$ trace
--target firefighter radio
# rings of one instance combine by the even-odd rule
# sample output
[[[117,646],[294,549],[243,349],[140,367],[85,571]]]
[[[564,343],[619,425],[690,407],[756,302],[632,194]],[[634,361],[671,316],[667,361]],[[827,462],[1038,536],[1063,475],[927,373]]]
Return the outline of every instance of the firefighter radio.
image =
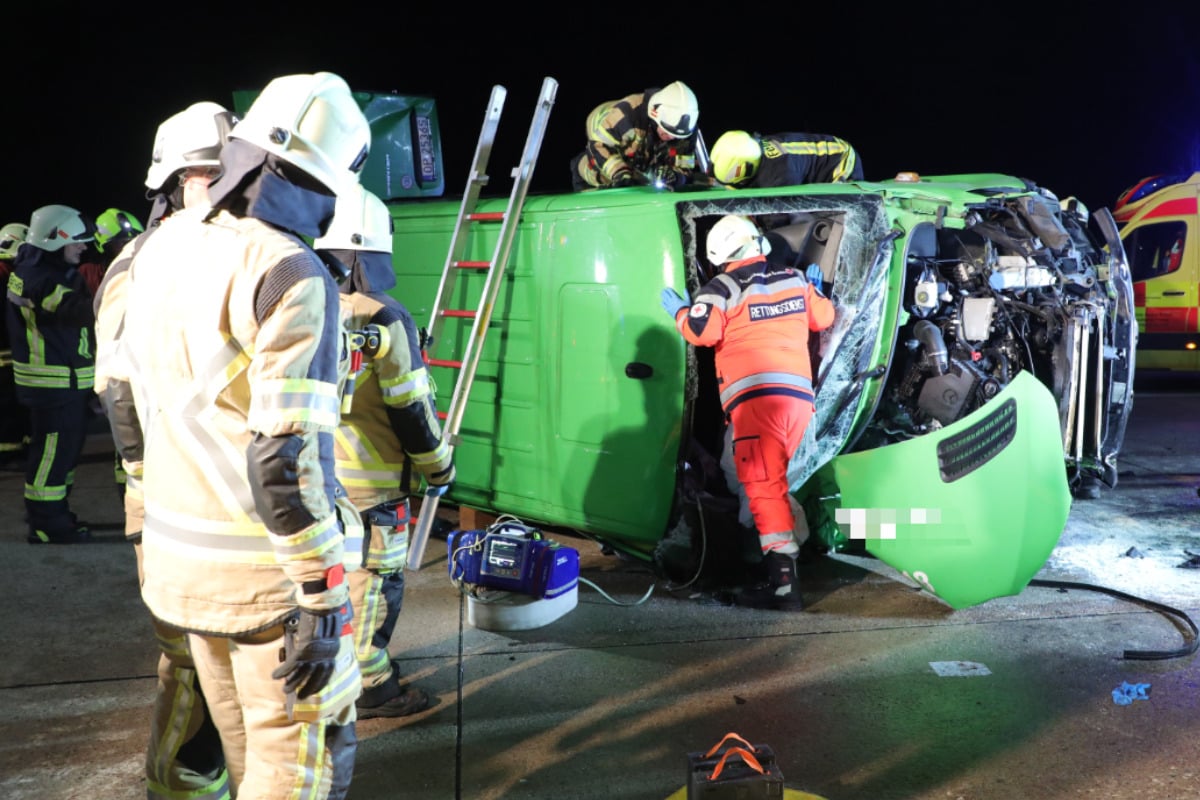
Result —
[[[452,531],[447,540],[449,575],[468,598],[472,624],[482,628],[511,630],[538,627],[560,617],[576,605],[579,574],[579,558],[576,550],[544,538],[541,532],[510,517],[503,517],[486,530]]]

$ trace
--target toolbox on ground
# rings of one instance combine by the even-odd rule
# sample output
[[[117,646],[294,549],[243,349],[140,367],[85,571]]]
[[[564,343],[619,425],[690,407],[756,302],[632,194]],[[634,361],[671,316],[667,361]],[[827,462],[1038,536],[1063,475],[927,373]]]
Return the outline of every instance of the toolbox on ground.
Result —
[[[688,754],[687,800],[781,800],[784,796],[784,783],[773,750],[765,744],[752,745],[736,733],[730,733],[706,752],[693,752]]]

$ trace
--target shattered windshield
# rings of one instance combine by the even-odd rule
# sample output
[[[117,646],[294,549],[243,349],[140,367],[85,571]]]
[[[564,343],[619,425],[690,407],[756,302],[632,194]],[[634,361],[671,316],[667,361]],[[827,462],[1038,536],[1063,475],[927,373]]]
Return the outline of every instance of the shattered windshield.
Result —
[[[842,194],[752,198],[740,194],[736,199],[681,203],[678,207],[683,233],[685,254],[690,264],[688,287],[692,293],[707,280],[707,266],[702,247],[708,228],[725,214],[751,215],[772,243],[771,261],[786,259],[803,271],[811,262],[821,265],[838,311],[833,327],[821,332],[813,361],[817,408],[810,431],[789,464],[789,482],[793,491],[842,450],[853,430],[862,387],[861,374],[879,365],[872,351],[885,317],[892,239],[879,195]],[[691,348],[687,397],[692,401],[699,392],[694,361],[697,353]]]

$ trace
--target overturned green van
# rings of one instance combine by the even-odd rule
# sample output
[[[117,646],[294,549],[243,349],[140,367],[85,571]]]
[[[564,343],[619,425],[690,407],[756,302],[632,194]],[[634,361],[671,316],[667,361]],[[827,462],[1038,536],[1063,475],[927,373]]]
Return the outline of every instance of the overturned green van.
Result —
[[[765,230],[777,263],[822,266],[838,311],[836,323],[813,346],[818,409],[789,471],[792,491],[806,513],[812,547],[825,551],[866,550],[957,609],[1020,591],[1044,564],[1065,526],[1073,490],[1087,482],[1115,486],[1117,458],[1130,408],[1137,328],[1128,268],[1113,219],[1012,175],[978,174],[744,190],[659,191],[649,186],[527,197],[523,205],[455,446],[458,477],[446,501],[548,527],[571,528],[672,578],[703,573],[708,562],[736,553],[753,562],[753,532],[739,532],[736,495],[720,470],[724,429],[710,353],[685,344],[658,303],[662,286],[694,291],[709,275],[702,248],[707,229],[725,213],[748,214]],[[433,199],[393,203],[396,297],[428,328],[461,204]],[[477,271],[457,276],[449,307],[476,309],[487,274]],[[442,320],[438,353],[464,349],[473,324],[467,316]],[[496,250],[496,234],[481,228],[468,242],[464,258],[487,261]],[[444,411],[458,376],[452,367],[430,367]],[[476,211],[504,211],[507,198],[485,198]]]

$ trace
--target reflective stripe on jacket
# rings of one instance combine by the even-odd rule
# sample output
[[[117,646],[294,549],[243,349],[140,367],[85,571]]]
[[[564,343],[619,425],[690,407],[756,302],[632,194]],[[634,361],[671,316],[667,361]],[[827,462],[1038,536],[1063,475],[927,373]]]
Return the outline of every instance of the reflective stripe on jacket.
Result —
[[[155,616],[184,630],[229,635],[259,630],[276,623],[296,608],[301,584],[325,586],[326,571],[344,563],[343,526],[361,537],[361,522],[334,477],[332,433],[339,418],[338,364],[341,339],[335,285],[322,264],[300,239],[254,219],[194,207],[171,215],[145,240],[130,268],[124,323],[110,380],[129,383],[144,438],[144,599]],[[309,608],[336,607],[346,599],[345,584],[302,595]]]
[[[834,318],[833,302],[819,295],[800,270],[773,265],[760,257],[731,263],[698,291],[693,305],[677,314],[676,326],[685,339],[694,345],[714,347],[716,368],[722,406],[727,413],[740,402],[763,393],[787,394],[813,400],[812,374],[808,348],[808,333],[830,327]]]
[[[357,374],[349,410],[344,410],[336,437],[337,474],[356,506],[361,509],[408,495],[412,487],[402,485],[406,459],[416,473],[430,480],[451,467],[452,457],[436,415],[429,375],[420,352],[416,326],[406,308],[386,294],[355,293],[340,295],[343,324],[350,330],[359,330],[372,323],[388,330],[389,348],[380,358],[364,358],[361,371]]]
[[[22,245],[19,250],[7,283],[6,323],[12,351],[12,361],[18,397],[26,404],[52,405],[66,400],[75,393],[93,389],[95,348],[93,342],[91,300],[77,271],[63,260],[61,251],[44,251],[31,245]]]
[[[863,180],[863,170],[856,151],[847,141],[833,135],[802,133],[783,133],[764,136],[761,141],[763,154],[759,168],[750,184],[755,187],[771,187],[813,183]]]

